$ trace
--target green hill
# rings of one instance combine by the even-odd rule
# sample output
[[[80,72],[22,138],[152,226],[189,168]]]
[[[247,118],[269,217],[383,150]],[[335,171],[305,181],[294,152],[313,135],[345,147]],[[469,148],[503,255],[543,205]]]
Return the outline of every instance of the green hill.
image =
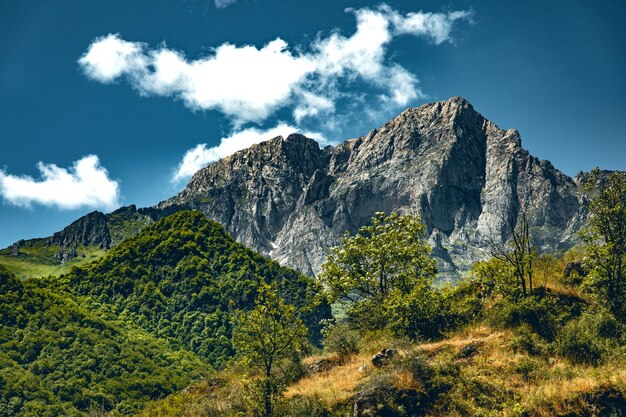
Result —
[[[93,409],[116,410],[125,414],[137,411],[145,400],[159,398],[183,388],[208,371],[209,367],[192,354],[181,350],[174,350],[150,334],[134,326],[101,318],[84,308],[69,294],[39,287],[33,282],[22,282],[0,266],[0,416],[29,416],[80,415]]]
[[[86,297],[87,303],[92,308],[137,325],[178,347],[190,350],[213,366],[221,367],[233,354],[230,340],[231,314],[233,310],[252,307],[259,281],[278,282],[279,289],[289,303],[303,308],[319,291],[319,285],[310,278],[267,259],[238,243],[219,225],[198,212],[182,211],[146,227],[139,234],[112,248],[105,257],[88,265],[76,268],[61,280],[75,294]],[[316,339],[320,319],[330,316],[330,308],[325,304],[303,317]]]
[[[256,297],[256,289],[261,281],[278,283],[279,290],[287,301],[299,307],[309,306],[320,290],[315,281],[259,255],[234,241],[221,226],[197,212],[182,211],[146,227],[134,236],[113,247],[101,259],[74,268],[63,276],[21,280],[1,266],[0,280],[0,416],[29,415],[80,415],[97,409],[126,415],[135,413],[149,400],[157,399],[182,389],[214,368],[223,367],[233,355],[231,344],[231,321],[234,310],[251,308]],[[323,303],[315,309],[302,309],[302,317],[310,327],[312,340],[319,339],[319,321],[330,316],[330,307]]]

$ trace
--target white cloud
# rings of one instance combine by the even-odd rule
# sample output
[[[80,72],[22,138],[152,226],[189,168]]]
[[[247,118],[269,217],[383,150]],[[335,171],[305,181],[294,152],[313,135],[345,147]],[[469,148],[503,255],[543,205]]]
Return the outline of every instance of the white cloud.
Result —
[[[445,14],[439,13],[427,13],[423,12],[411,13],[403,16],[386,5],[380,7],[380,9],[388,18],[394,27],[394,35],[410,34],[416,36],[424,36],[429,38],[436,44],[440,44],[450,39],[450,35],[453,23],[457,20],[464,19],[466,20],[471,18],[471,12],[467,11],[456,11]]]
[[[104,37],[98,38],[92,43],[89,49],[78,61],[87,76],[103,83],[109,83],[124,74],[132,74],[138,76],[145,71],[148,61],[143,54],[143,44],[135,42],[128,42],[120,39],[118,35],[109,35]]]
[[[306,118],[320,117],[335,112],[337,100],[356,94],[347,88],[352,81],[359,80],[379,91],[373,97],[380,97],[379,104],[386,107],[391,103],[397,106],[404,106],[423,95],[417,86],[417,77],[405,68],[390,61],[386,56],[390,41],[397,35],[411,35],[425,38],[437,45],[449,40],[454,22],[469,17],[469,12],[433,13],[417,12],[402,14],[385,5],[373,9],[348,10],[356,16],[356,31],[348,37],[337,31],[317,39],[308,48],[294,49],[279,37],[259,48],[251,45],[238,46],[226,43],[216,47],[209,55],[195,59],[189,59],[182,53],[163,46],[151,49],[142,43],[124,41],[117,33],[96,39],[78,61],[87,76],[101,82],[108,83],[123,77],[142,94],[169,96],[182,100],[187,106],[195,110],[218,110],[230,118],[238,129],[247,122],[260,122],[272,116],[279,108],[290,107],[296,123]],[[231,0],[216,0],[225,7]]]
[[[265,130],[254,128],[248,128],[237,132],[227,137],[221,138],[219,145],[213,147],[207,148],[207,144],[200,144],[186,152],[178,167],[172,177],[172,182],[177,183],[189,178],[200,169],[211,163],[229,155],[258,143],[280,136],[286,138],[289,134],[299,132],[299,128],[283,123],[279,123],[276,127]],[[319,142],[324,145],[331,143],[319,133],[313,132],[300,132],[304,135],[315,139]]]
[[[84,207],[113,209],[119,205],[119,182],[110,179],[107,170],[101,166],[98,157],[94,155],[88,155],[75,162],[72,167],[68,169],[59,167],[53,164],[38,163],[38,168],[41,174],[41,180],[36,180],[29,176],[20,176],[8,174],[0,170],[0,194],[11,204],[24,207],[30,207],[33,203],[65,209],[73,209]]]

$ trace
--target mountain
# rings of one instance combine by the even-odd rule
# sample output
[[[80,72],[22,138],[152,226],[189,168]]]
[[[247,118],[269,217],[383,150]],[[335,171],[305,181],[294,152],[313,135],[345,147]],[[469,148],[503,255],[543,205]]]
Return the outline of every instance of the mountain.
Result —
[[[165,215],[159,212],[159,216],[155,217],[153,209],[137,209],[135,205],[120,208],[111,213],[107,214],[97,211],[92,212],[78,219],[62,230],[46,238],[39,238],[19,241],[7,248],[0,250],[0,262],[11,272],[23,278],[53,274],[57,275],[69,271],[71,267],[86,263],[101,257],[107,250],[127,238],[136,234],[144,227],[153,222],[156,218]]]
[[[55,273],[68,271],[69,267],[100,256],[104,251],[158,219],[184,209],[198,210],[219,223],[239,242],[262,254],[311,276],[318,273],[330,247],[337,245],[345,231],[355,232],[378,211],[420,214],[426,225],[429,240],[443,276],[454,277],[469,269],[474,261],[488,257],[490,246],[507,240],[522,214],[528,218],[536,244],[544,251],[566,249],[577,242],[577,233],[586,221],[586,197],[582,191],[585,173],[572,178],[562,173],[548,161],[537,159],[522,147],[519,131],[503,130],[477,112],[466,99],[454,98],[406,110],[388,123],[364,136],[321,149],[316,141],[297,134],[275,138],[240,151],[199,170],[179,194],[150,208],[124,207],[110,214],[90,213],[49,238],[20,241],[0,252],[0,259],[13,273]]]
[[[476,260],[487,257],[490,243],[506,241],[522,213],[526,213],[538,245],[544,250],[567,248],[576,240],[576,234],[585,221],[584,199],[578,183],[552,166],[550,162],[537,159],[522,148],[520,134],[515,130],[502,130],[478,113],[466,99],[455,97],[451,99],[407,110],[383,126],[362,137],[346,141],[335,147],[320,148],[314,140],[296,134],[272,139],[235,153],[198,171],[181,193],[157,205],[156,209],[171,210],[182,207],[196,209],[222,224],[241,243],[311,276],[319,272],[329,247],[336,245],[346,230],[353,232],[369,222],[374,213],[395,211],[421,214],[426,225],[433,253],[439,260],[439,269],[450,276],[465,270]]]
[[[230,335],[233,310],[252,308],[260,281],[277,282],[280,293],[289,303],[302,308],[321,290],[314,280],[264,257],[238,243],[219,225],[198,212],[183,210],[159,220],[114,247],[101,259],[72,269],[70,273],[61,277],[62,288],[67,288],[73,295],[86,298],[85,304],[111,317],[122,317],[177,348],[184,348],[215,368],[223,366],[233,354]],[[323,304],[302,317],[309,328],[313,341],[320,338],[320,320],[331,317],[329,305]]]
[[[67,274],[37,279],[20,280],[0,265],[0,416],[59,415],[85,415],[89,413],[115,411],[114,415],[135,414],[148,400],[160,398],[179,390],[227,363],[234,354],[231,339],[233,312],[253,307],[260,281],[277,283],[278,290],[287,302],[298,307],[314,307],[309,303],[315,298],[317,308],[301,308],[301,317],[308,326],[313,343],[320,339],[320,322],[330,317],[330,307],[318,297],[319,285],[311,278],[281,266],[236,242],[222,227],[199,212],[183,210],[156,221],[112,248],[98,260],[75,267]],[[74,237],[69,233],[54,235],[64,239],[82,236],[88,240],[96,234],[107,236],[106,229],[85,226],[91,219],[95,225],[103,225],[103,216],[94,213],[64,230],[78,230]]]

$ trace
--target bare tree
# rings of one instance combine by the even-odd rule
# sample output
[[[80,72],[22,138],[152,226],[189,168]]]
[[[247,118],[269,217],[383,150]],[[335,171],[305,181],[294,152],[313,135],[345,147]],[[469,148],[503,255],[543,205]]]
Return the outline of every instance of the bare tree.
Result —
[[[532,243],[530,228],[526,214],[522,213],[519,223],[515,226],[511,226],[511,236],[509,242],[491,242],[490,248],[492,257],[502,261],[511,268],[513,278],[521,291],[522,296],[526,296],[534,292],[533,279],[533,262],[537,255],[536,247]]]

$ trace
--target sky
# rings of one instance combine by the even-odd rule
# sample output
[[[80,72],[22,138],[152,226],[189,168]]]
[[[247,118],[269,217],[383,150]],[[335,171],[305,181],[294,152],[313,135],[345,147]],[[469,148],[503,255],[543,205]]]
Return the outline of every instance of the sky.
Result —
[[[596,167],[626,171],[626,24],[626,2],[619,0],[583,1],[434,1],[400,0],[383,2],[332,0],[309,2],[257,0],[86,1],[0,1],[0,248],[19,240],[50,235],[93,209],[107,212],[123,205],[151,206],[179,192],[197,169],[250,144],[297,131],[319,140],[321,147],[365,134],[408,108],[458,95],[468,99],[478,111],[501,127],[520,130],[523,147],[571,176]]]

